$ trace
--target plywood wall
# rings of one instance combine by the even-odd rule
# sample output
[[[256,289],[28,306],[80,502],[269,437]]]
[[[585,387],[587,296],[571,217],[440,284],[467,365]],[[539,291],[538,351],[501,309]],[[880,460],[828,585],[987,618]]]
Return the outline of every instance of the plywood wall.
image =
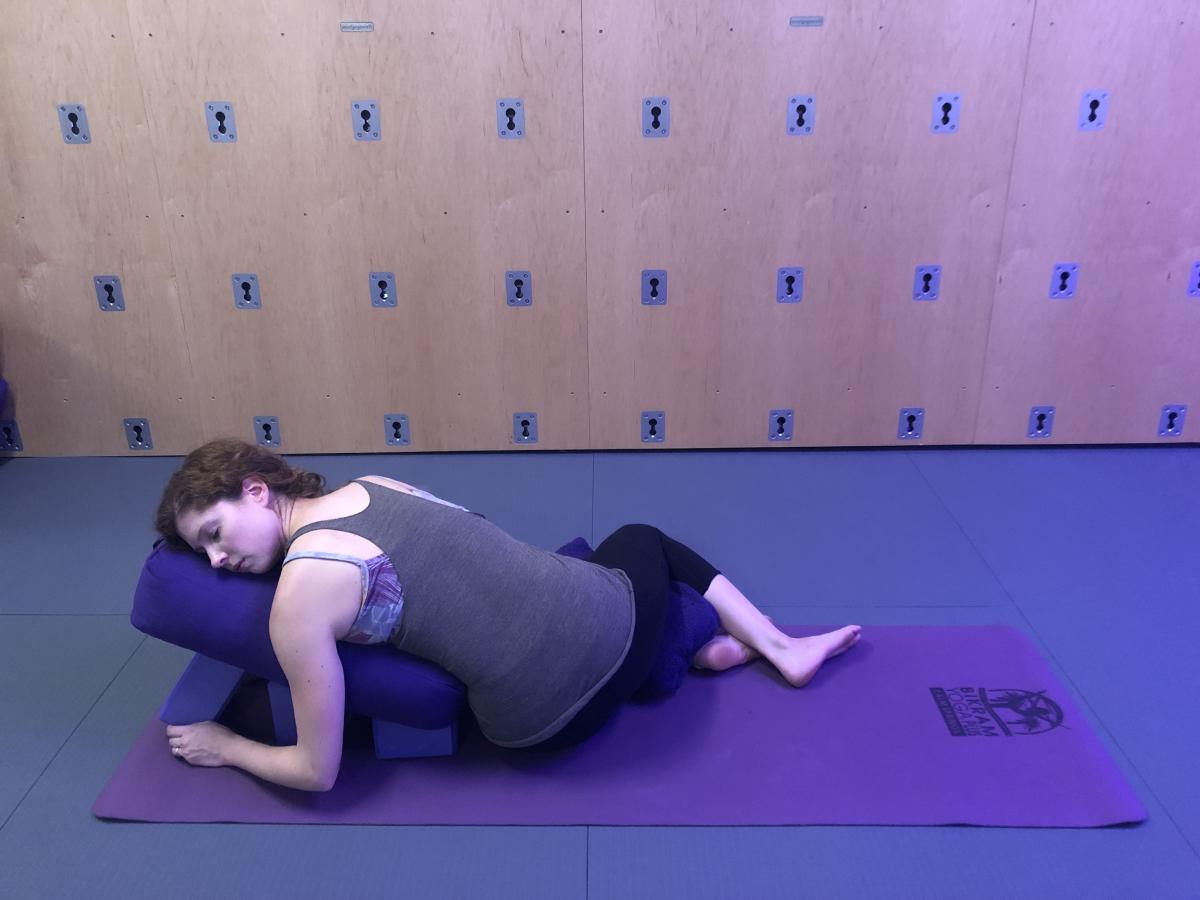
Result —
[[[0,370],[13,392],[0,418],[18,422],[27,455],[181,453],[220,434],[255,439],[254,416],[278,416],[282,452],[327,452],[1164,442],[1156,430],[1163,405],[1189,403],[1200,417],[1200,297],[1188,296],[1191,267],[1198,259],[1199,21],[1185,0],[1144,5],[1132,18],[1115,2],[817,2],[801,12],[825,17],[822,27],[790,27],[790,4],[646,4],[620,0],[447,4],[176,4],[158,0],[16,3],[6,11],[0,90]],[[63,143],[57,104],[84,103],[94,139],[85,147]],[[212,99],[235,104],[237,143],[210,141],[203,108]],[[1076,119],[1084,90],[1110,92],[1109,119],[1103,131],[1079,132]],[[639,113],[645,96],[670,97],[669,138],[644,138]],[[528,131],[521,141],[496,136],[496,101],[522,98]],[[949,91],[962,96],[959,131],[932,133],[933,99]],[[354,140],[351,102],[377,100],[381,141]],[[786,265],[806,269],[802,302],[776,302],[776,271]],[[788,97],[814,96],[812,134],[787,134]],[[533,272],[533,306],[506,305],[504,272]],[[641,270],[669,271],[668,305],[641,304]],[[231,275],[257,273],[263,309],[235,308]],[[92,279],[120,275],[127,310],[102,312]],[[942,266],[940,299],[913,301],[914,268]],[[396,307],[371,306],[369,272],[396,272]],[[1054,264],[1080,265],[1075,298],[1049,299]],[[130,450],[122,421],[149,419],[154,450]],[[1052,438],[1027,437],[1031,407],[1056,407]],[[537,412],[538,443],[513,443],[513,413]],[[642,413],[666,411],[666,441],[642,442]],[[411,444],[386,444],[385,415],[408,415]],[[922,438],[898,438],[901,408],[924,409]],[[775,409],[794,410],[792,440],[770,441]],[[372,21],[372,33],[343,33],[341,21]]]

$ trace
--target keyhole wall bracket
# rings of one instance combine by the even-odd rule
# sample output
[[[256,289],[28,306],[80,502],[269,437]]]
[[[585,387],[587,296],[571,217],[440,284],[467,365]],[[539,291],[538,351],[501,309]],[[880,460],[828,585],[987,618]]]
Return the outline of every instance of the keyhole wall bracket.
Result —
[[[923,435],[923,424],[925,412],[924,408],[901,408],[899,418],[898,438],[902,440],[920,440]]]
[[[394,272],[370,272],[370,280],[371,302],[373,307],[382,308],[391,308],[397,306],[396,287],[396,281]]]
[[[788,134],[792,136],[807,136],[813,133],[815,122],[815,98],[811,95],[798,95],[789,98],[787,128]]]
[[[1082,98],[1079,111],[1078,130],[1083,131],[1098,131],[1103,129],[1107,119],[1110,95],[1108,91],[1086,91]]]
[[[961,100],[961,95],[956,93],[937,94],[933,107],[932,132],[936,134],[954,134],[959,130],[959,123]]]
[[[642,305],[663,306],[667,304],[668,294],[668,275],[667,270],[643,270],[641,280],[642,289],[641,291]]]
[[[154,449],[149,421],[145,418],[124,418],[123,426],[129,449],[141,451]]]
[[[794,409],[771,409],[769,417],[769,432],[768,441],[773,442],[791,441],[793,436]]]
[[[799,303],[803,300],[805,267],[784,267],[777,270],[777,283],[776,298],[778,303]]]
[[[232,143],[237,141],[234,111],[232,103],[227,101],[210,101],[205,104],[206,120],[210,142],[219,143]]]
[[[408,414],[386,414],[385,418],[385,443],[389,446],[409,446],[411,442],[411,435]]]
[[[277,448],[281,446],[281,435],[278,417],[272,416],[255,416],[254,421],[254,427],[257,445],[261,446]]]
[[[90,144],[90,130],[84,105],[80,104],[58,104],[57,110],[64,143],[75,145]]]
[[[641,439],[643,443],[664,443],[666,435],[666,416],[665,411],[659,410],[643,411],[641,418]]]
[[[511,307],[524,307],[531,306],[533,299],[532,281],[531,272],[527,270],[521,271],[511,270],[505,272],[505,281],[507,305]]]
[[[1187,405],[1165,405],[1162,409],[1158,431],[1158,437],[1182,437],[1183,429],[1187,411]]]
[[[497,101],[497,130],[499,138],[508,140],[523,139],[526,133],[525,114],[525,108],[520,98],[505,98]]]
[[[1079,275],[1079,265],[1075,263],[1061,263],[1055,265],[1049,295],[1050,299],[1067,299],[1075,297]]]
[[[378,101],[368,99],[352,101],[352,124],[356,141],[381,141],[381,121],[379,105]]]
[[[1032,439],[1042,439],[1052,437],[1056,407],[1050,406],[1033,406],[1030,413],[1027,436]]]
[[[18,425],[15,420],[0,420],[0,453],[7,453],[24,452],[23,443]]]
[[[538,440],[537,414],[533,412],[518,412],[513,415],[513,444],[536,444]]]
[[[644,137],[651,138],[665,138],[669,136],[670,130],[670,112],[669,99],[665,97],[646,97],[643,102],[642,111],[642,132]]]
[[[251,273],[235,273],[232,277],[232,285],[236,309],[261,309],[261,297],[258,279],[256,275]]]
[[[120,277],[114,275],[94,276],[94,283],[98,304],[102,311],[111,312],[124,311],[125,307]]]
[[[942,269],[941,265],[923,265],[916,267],[914,279],[912,300],[916,301],[937,300],[940,294],[940,281]]]

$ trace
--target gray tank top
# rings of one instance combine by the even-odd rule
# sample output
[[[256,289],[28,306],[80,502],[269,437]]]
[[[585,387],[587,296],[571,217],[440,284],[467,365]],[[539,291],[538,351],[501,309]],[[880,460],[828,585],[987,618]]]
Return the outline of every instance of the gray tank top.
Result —
[[[354,516],[313,523],[298,530],[291,541],[312,530],[330,529],[357,534],[377,544],[387,554],[403,592],[403,614],[389,641],[399,649],[436,663],[466,685],[468,702],[486,738],[503,747],[526,747],[542,742],[557,733],[607,683],[625,659],[633,637],[635,610],[632,585],[625,572],[546,551],[515,539],[482,516],[425,496],[417,496],[358,479],[371,498],[367,509]]]

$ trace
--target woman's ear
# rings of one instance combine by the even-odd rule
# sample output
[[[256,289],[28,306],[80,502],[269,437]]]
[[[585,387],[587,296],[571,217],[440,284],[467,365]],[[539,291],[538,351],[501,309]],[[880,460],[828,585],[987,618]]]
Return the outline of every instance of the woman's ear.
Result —
[[[270,501],[270,492],[269,488],[263,480],[255,476],[248,476],[243,481],[243,498],[248,496],[255,502],[266,506]]]

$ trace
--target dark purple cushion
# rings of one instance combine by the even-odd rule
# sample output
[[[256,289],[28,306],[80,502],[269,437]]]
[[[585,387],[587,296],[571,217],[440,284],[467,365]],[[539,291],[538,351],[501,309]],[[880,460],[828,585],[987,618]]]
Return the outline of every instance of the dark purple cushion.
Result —
[[[213,568],[201,554],[170,548],[160,538],[146,560],[134,596],[131,624],[141,632],[282,684],[287,682],[269,639],[269,616],[280,568],[264,574],[234,574]],[[385,644],[365,645],[338,642],[337,647],[345,675],[346,710],[359,714],[427,729],[442,728],[457,720],[464,706],[465,688],[461,682],[436,665]],[[591,555],[591,547],[579,537],[557,552],[583,559]]]

